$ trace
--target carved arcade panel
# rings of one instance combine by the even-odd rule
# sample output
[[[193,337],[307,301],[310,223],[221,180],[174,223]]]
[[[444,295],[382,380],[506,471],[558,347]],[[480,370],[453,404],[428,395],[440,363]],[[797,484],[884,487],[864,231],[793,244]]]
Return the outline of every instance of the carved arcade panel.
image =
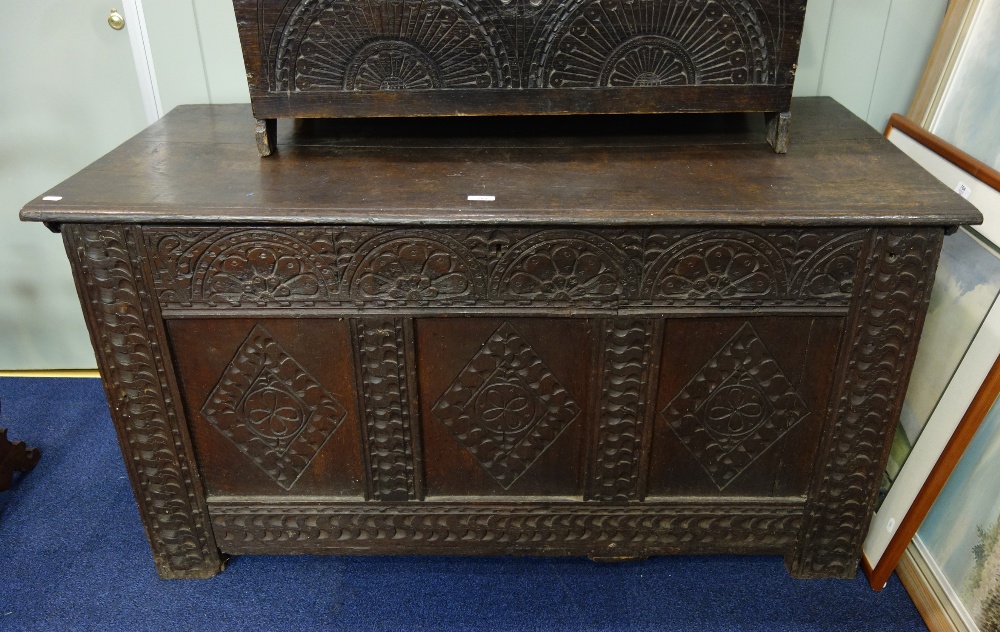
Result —
[[[772,85],[792,82],[788,69],[798,50],[785,52],[785,29],[799,24],[804,3],[791,0],[377,0],[361,3],[350,0],[296,0],[292,2],[237,0],[237,13],[256,22],[256,31],[242,31],[244,48],[259,56],[264,77],[250,81],[270,93],[455,90],[462,89],[614,88],[733,85]]]

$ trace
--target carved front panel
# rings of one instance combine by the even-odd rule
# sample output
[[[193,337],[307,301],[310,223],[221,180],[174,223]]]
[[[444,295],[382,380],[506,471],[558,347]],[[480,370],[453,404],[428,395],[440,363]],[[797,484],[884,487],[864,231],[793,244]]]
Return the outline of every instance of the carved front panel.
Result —
[[[190,228],[164,227],[143,230],[155,287],[163,309],[256,310],[262,308],[441,307],[464,306],[560,307],[569,305],[598,309],[634,306],[690,307],[695,306],[847,306],[852,296],[860,251],[869,231],[708,229],[470,229],[438,228],[400,229],[355,227],[263,228]]]
[[[711,496],[719,494],[741,496],[805,496],[810,478],[812,459],[822,431],[833,369],[828,357],[836,351],[843,320],[839,318],[786,317],[754,318],[735,317],[722,319],[670,320],[666,322],[648,488],[648,496]]]
[[[605,555],[707,550],[782,551],[798,574],[847,573],[867,512],[867,481],[875,476],[882,420],[896,395],[876,395],[857,384],[895,384],[905,373],[911,348],[892,344],[894,364],[855,340],[915,331],[924,297],[925,251],[936,251],[936,237],[833,229],[495,227],[491,228],[280,227],[168,227],[143,228],[141,244],[158,309],[162,309],[201,477],[214,507],[213,524],[227,551],[390,551],[394,541],[415,552],[446,542],[456,552],[537,552]],[[857,359],[873,352],[882,360],[874,365]]]
[[[256,116],[390,116],[632,111],[787,111],[807,0],[376,0],[361,3],[350,0],[234,0]],[[591,92],[597,101],[586,102],[575,95],[582,90]],[[454,99],[455,92],[472,98]]]
[[[591,392],[590,366],[594,346],[592,321],[579,319],[478,318],[474,319],[430,318],[417,320],[418,377],[421,393],[421,425],[428,497],[478,495],[540,495],[581,496],[584,479],[584,449],[592,419],[587,407]]]
[[[346,321],[333,319],[315,320],[263,319],[259,320],[201,319],[169,322],[168,330],[178,365],[182,391],[206,485],[210,494],[313,495],[359,498],[365,494],[353,374],[354,364]]]
[[[257,32],[244,31],[244,45],[257,44],[266,81],[254,80],[271,92],[329,92],[504,88],[662,87],[688,85],[772,85],[791,81],[789,76],[778,74],[794,61],[797,50],[786,51],[785,30],[800,28],[804,1],[784,0],[382,0],[360,3],[343,0],[299,0],[290,2],[237,0],[237,11],[256,22]]]

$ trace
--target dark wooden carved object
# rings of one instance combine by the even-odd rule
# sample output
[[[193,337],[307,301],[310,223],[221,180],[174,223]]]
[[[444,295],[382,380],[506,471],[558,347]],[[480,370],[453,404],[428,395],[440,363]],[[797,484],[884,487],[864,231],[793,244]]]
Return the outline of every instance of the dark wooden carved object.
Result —
[[[223,554],[498,554],[577,555],[611,559],[678,553],[767,553],[781,555],[797,577],[852,577],[909,374],[945,229],[980,217],[861,122],[827,99],[798,102],[799,150],[780,159],[754,142],[763,120],[733,136],[691,132],[567,138],[443,135],[417,139],[380,136],[290,138],[281,156],[262,163],[240,129],[251,113],[235,106],[183,108],[54,191],[72,204],[32,201],[22,216],[61,225],[128,469],[159,572],[164,577],[204,577],[219,571]],[[465,194],[482,191],[486,182],[498,206],[473,207]],[[102,186],[113,171],[120,186]]]
[[[379,0],[361,3],[350,0],[234,0],[254,112],[260,156],[274,151],[276,117],[321,117],[694,112],[756,111],[769,113],[768,141],[779,154],[787,150],[790,99],[807,0]]]
[[[41,453],[37,448],[28,448],[22,441],[10,442],[7,436],[7,429],[0,428],[0,492],[9,489],[12,483],[14,471],[27,472],[36,466],[40,459]]]

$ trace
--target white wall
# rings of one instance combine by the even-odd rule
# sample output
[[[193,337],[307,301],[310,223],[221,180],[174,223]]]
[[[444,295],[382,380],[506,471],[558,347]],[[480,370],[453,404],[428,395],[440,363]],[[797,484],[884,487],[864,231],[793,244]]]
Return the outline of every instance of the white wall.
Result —
[[[157,81],[165,113],[179,104],[196,103],[226,103],[249,102],[249,95],[232,0],[142,0],[143,7]]]
[[[37,0],[16,4],[11,0],[0,0],[0,161],[0,370],[96,368],[96,364],[60,237],[39,224],[19,222],[18,211],[24,205],[140,131],[147,124],[129,43],[129,29],[114,32],[107,24],[111,4],[102,0]]]
[[[795,92],[797,96],[820,95],[832,96],[881,132],[893,112],[906,113],[915,92],[948,4],[948,0],[809,0]]]

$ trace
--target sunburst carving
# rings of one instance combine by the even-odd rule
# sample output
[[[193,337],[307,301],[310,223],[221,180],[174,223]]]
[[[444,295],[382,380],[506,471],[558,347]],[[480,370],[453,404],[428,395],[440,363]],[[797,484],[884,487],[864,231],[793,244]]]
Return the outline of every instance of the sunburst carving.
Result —
[[[562,88],[607,87],[645,87],[712,84],[773,84],[775,68],[773,37],[761,18],[762,12],[745,0],[685,0],[674,2],[659,0],[577,0],[566,4],[564,11],[551,22],[554,30],[541,54],[541,85]]]
[[[363,2],[335,0],[323,2],[302,2],[294,12],[283,32],[276,59],[275,77],[287,89],[297,91],[421,90],[448,88],[488,88],[510,86],[510,68],[503,45],[489,21],[477,7],[462,0],[378,0]]]

